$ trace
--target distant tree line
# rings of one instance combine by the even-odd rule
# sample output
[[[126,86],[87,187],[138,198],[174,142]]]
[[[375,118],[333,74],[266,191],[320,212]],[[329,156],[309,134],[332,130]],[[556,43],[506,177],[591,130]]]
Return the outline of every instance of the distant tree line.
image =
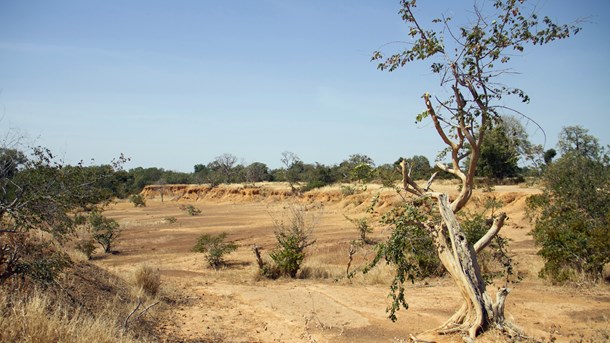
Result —
[[[390,187],[401,178],[399,165],[404,157],[397,158],[396,162],[377,165],[369,156],[362,154],[352,154],[338,164],[328,165],[316,162],[306,164],[296,153],[285,151],[279,157],[282,166],[274,169],[261,162],[246,164],[240,162],[238,157],[229,153],[222,154],[206,164],[195,164],[192,172],[178,172],[155,167],[145,168],[141,167],[113,172],[115,177],[103,179],[101,187],[117,197],[125,198],[132,194],[139,193],[146,185],[181,184],[209,184],[213,186],[235,183],[286,182],[290,184],[293,190],[305,191],[336,183],[379,183]],[[557,153],[554,149],[543,150],[542,146],[530,143],[525,129],[517,119],[512,117],[502,117],[488,132],[482,145],[477,176],[493,183],[500,183],[508,179],[520,181],[527,176],[540,176],[545,168],[550,164]],[[434,172],[439,172],[436,179],[451,178],[449,174],[442,172],[426,157],[419,154],[406,158],[410,167],[412,178],[418,180],[428,179]],[[93,174],[113,169],[108,165],[83,167]]]

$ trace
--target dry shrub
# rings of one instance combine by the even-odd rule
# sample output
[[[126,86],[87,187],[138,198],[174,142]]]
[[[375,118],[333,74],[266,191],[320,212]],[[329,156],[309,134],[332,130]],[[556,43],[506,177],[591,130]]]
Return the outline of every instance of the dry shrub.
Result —
[[[155,268],[149,265],[140,265],[134,270],[133,275],[133,283],[136,289],[137,293],[143,293],[149,296],[154,297],[158,294],[161,282],[160,274],[158,268]]]
[[[338,274],[333,267],[328,265],[324,265],[320,263],[310,263],[303,266],[301,269],[298,277],[301,279],[329,279],[336,278],[342,276],[340,272]]]
[[[122,333],[113,309],[109,307],[92,316],[79,312],[70,314],[66,308],[52,304],[50,298],[37,290],[28,297],[17,297],[13,294],[8,295],[5,291],[0,291],[0,342],[63,342],[67,343],[116,342],[134,342],[138,341],[128,335]]]

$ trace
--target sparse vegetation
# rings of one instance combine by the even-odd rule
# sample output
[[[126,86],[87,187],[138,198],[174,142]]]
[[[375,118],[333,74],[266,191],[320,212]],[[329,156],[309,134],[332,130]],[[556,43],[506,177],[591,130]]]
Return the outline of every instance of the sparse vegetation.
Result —
[[[132,194],[129,199],[130,202],[134,204],[135,207],[144,207],[146,206],[146,202],[144,196],[141,194]]]
[[[367,235],[373,232],[373,228],[371,226],[368,218],[351,218],[347,216],[345,216],[346,219],[352,223],[355,227],[359,235],[360,241],[365,244],[367,244],[371,243],[369,239],[368,240]]]
[[[181,204],[180,209],[184,211],[191,216],[196,216],[202,213],[202,211],[194,206],[189,204],[190,205],[182,205]]]
[[[205,258],[210,267],[217,269],[224,264],[224,256],[236,250],[237,249],[237,245],[231,242],[225,242],[227,235],[225,232],[217,235],[208,234],[204,234],[199,237],[196,244],[193,248],[193,252],[205,253]]]
[[[172,224],[177,222],[177,218],[174,216],[166,216],[168,217],[164,217],[164,221],[168,224]]]

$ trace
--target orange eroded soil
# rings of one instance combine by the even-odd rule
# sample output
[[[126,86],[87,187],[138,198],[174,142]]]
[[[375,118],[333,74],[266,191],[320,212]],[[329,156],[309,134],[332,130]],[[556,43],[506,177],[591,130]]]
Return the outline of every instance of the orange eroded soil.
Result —
[[[262,245],[264,256],[274,246],[273,217],[278,218],[284,206],[295,201],[283,191],[264,184],[262,189],[239,188],[185,192],[177,189],[167,190],[163,203],[155,192],[148,191],[147,207],[135,208],[127,201],[111,205],[105,214],[118,220],[125,230],[116,248],[120,253],[96,259],[96,264],[122,275],[127,275],[138,264],[147,263],[160,269],[165,290],[179,295],[170,316],[158,326],[168,341],[283,342],[400,342],[411,334],[441,342],[462,341],[458,336],[433,336],[421,333],[437,327],[461,305],[459,297],[449,278],[435,279],[409,286],[407,293],[410,309],[399,311],[397,323],[390,322],[385,313],[392,269],[384,264],[365,275],[359,274],[349,281],[344,278],[350,241],[359,237],[356,230],[344,216],[361,217],[377,189],[371,185],[367,191],[344,197],[338,188],[310,192],[300,200],[319,220],[315,233],[316,243],[308,252],[305,267],[310,276],[305,279],[266,280],[257,277],[257,267],[251,248],[252,244]],[[538,190],[516,186],[498,186],[493,193],[475,192],[472,207],[493,195],[503,202],[510,219],[501,233],[511,239],[510,252],[518,264],[516,268],[523,281],[513,285],[506,306],[506,315],[530,337],[547,340],[553,331],[557,341],[577,340],[583,335],[594,342],[610,335],[610,287],[606,285],[584,288],[550,286],[536,276],[542,265],[529,232],[532,227],[524,216],[525,198]],[[240,245],[237,251],[228,256],[228,266],[217,271],[207,268],[202,255],[190,251],[199,234],[228,232],[228,239]],[[398,198],[392,190],[382,191],[378,210],[382,211]],[[189,216],[179,207],[185,204],[191,204],[203,211],[199,216]],[[361,251],[356,255],[352,268],[359,268],[372,254]],[[372,237],[378,240],[388,235],[387,228],[376,226]],[[482,341],[496,341],[499,337],[490,334],[482,336]],[[164,218],[173,216],[178,219],[170,225]],[[455,186],[444,186],[443,191],[455,192]]]

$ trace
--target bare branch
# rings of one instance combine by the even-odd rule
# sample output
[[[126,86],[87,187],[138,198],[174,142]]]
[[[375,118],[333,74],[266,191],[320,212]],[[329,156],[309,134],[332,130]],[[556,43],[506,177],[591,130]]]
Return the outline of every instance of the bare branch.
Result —
[[[476,253],[478,253],[490,244],[492,240],[499,232],[503,226],[505,221],[507,217],[506,213],[502,212],[497,218],[495,218],[491,227],[484,236],[479,239],[474,245],[474,249]]]

